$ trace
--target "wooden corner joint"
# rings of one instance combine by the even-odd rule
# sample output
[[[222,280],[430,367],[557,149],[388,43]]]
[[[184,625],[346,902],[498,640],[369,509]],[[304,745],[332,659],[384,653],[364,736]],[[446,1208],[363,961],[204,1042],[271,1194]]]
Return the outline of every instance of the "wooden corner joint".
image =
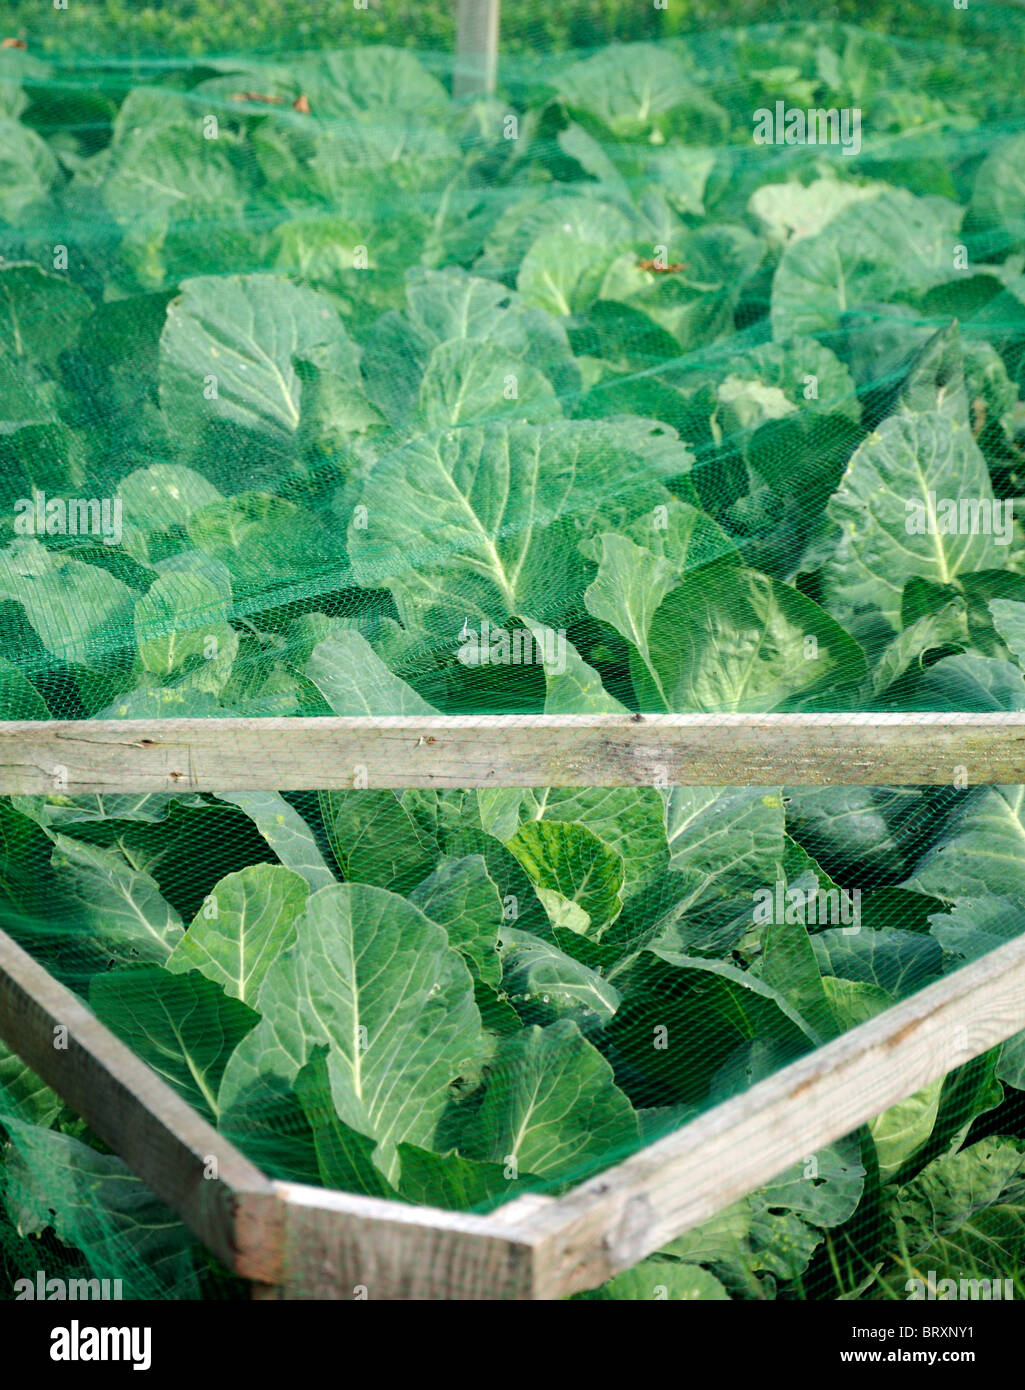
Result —
[[[286,1223],[285,1200],[269,1181],[266,1189],[233,1191],[229,1198],[233,1253],[232,1267],[235,1273],[260,1285],[280,1285],[285,1279],[285,1231]]]

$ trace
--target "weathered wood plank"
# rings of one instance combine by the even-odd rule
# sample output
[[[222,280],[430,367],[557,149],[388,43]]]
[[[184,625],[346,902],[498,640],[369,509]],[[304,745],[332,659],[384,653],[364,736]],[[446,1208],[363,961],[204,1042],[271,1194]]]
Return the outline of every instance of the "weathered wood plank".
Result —
[[[852,1131],[890,1106],[1025,1028],[1025,933],[796,1062],[552,1203],[542,1204],[528,1196],[503,1208],[490,1219],[533,1243],[537,1277],[532,1296],[548,1300],[600,1284],[781,1173],[793,1163]]]
[[[45,793],[57,789],[69,793],[339,789],[363,784],[378,788],[669,785],[892,785],[1025,783],[1025,713],[980,714],[570,715],[311,718],[45,721],[0,723],[0,795]]]
[[[285,1253],[283,1282],[276,1296],[290,1300],[485,1300],[530,1298],[536,1281],[531,1237],[504,1228],[488,1218],[321,1190],[299,1184],[278,1183],[285,1207]]]
[[[86,1006],[4,933],[0,931],[0,1037],[79,1114],[228,1267],[245,1277],[271,1283],[279,1277],[282,1233],[280,1201],[271,1182],[88,1011]]]
[[[453,86],[454,96],[493,95],[496,85],[499,30],[499,0],[457,0],[457,34]]]

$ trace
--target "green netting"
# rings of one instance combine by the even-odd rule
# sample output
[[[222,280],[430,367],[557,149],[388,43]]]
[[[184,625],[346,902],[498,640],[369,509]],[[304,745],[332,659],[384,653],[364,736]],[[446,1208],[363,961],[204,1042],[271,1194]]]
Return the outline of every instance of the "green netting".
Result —
[[[115,798],[14,798],[0,804],[5,849],[3,925],[204,1116],[272,1176],[404,1201],[483,1212],[535,1190],[557,1195],[1011,937],[1020,929],[1025,801],[1021,789],[635,789],[525,792],[387,792]],[[1021,1036],[931,1085],[841,1142],[821,1150],[609,1289],[617,1297],[822,1298],[905,1297],[909,1278],[1018,1279],[1025,1156]],[[191,1243],[180,1223],[5,1049],[0,1049],[6,1231],[0,1238],[9,1289],[16,1279],[121,1279],[125,1296],[189,1298],[239,1292]]]
[[[561,17],[507,2],[495,96],[453,95],[452,15],[402,10],[262,13],[247,45],[188,6],[153,7],[131,22],[115,5],[12,18],[0,66],[0,711],[5,719],[326,714],[1024,710],[1025,554],[1015,516],[1025,414],[1025,141],[1021,118],[1022,11],[925,5],[914,23],[886,12],[737,26],[735,14],[590,7]],[[1019,932],[1025,898],[1023,789],[967,788],[974,771],[951,767],[949,787],[381,791],[362,783],[336,793],[77,797],[74,786],[0,802],[0,923],[210,1120],[275,1177],[481,1212],[529,1191],[559,1193]],[[910,1277],[1016,1279],[1022,1253],[1025,1053],[1015,1038],[793,1170],[609,1288],[610,1297],[903,1298]],[[1,1278],[121,1278],[127,1296],[192,1298],[239,1292],[104,1146],[4,1050]]]
[[[1021,543],[1012,526],[1019,467],[1023,212],[1016,81],[995,82],[1008,51],[807,24],[697,34],[591,52],[503,55],[499,96],[453,100],[446,86],[451,59],[380,46],[295,56],[76,62],[4,49],[3,478],[0,643],[8,715],[41,716],[398,711],[416,700],[388,672],[440,710],[632,709],[1014,709],[1021,701]],[[363,693],[345,687],[358,652]]]

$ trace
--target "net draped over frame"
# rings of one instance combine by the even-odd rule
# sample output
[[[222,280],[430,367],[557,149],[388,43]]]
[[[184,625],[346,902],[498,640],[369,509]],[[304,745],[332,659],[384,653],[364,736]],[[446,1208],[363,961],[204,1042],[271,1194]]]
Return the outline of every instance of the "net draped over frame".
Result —
[[[925,24],[914,38],[827,20],[686,29],[640,15],[599,48],[560,47],[539,7],[506,5],[496,94],[453,96],[451,46],[411,48],[386,10],[341,15],[336,48],[83,55],[55,39],[0,48],[0,715],[4,720],[322,715],[1023,711],[1025,707],[1025,549],[1016,516],[1025,428],[1025,141],[1020,92],[1022,12],[995,6]],[[0,801],[0,922],[226,1136],[275,1176],[436,1206],[485,1211],[529,1191],[561,1192],[1020,932],[1025,895],[1024,790],[973,786],[969,768],[942,787],[380,790],[364,780],[343,792],[80,796],[72,786]],[[900,1297],[918,1271],[1013,1280],[1021,1257],[1025,1052],[1019,1037],[929,1087],[606,1286],[607,1297]],[[136,1296],[185,1298],[238,1292],[140,1182],[3,1047],[0,1277],[119,1277]]]

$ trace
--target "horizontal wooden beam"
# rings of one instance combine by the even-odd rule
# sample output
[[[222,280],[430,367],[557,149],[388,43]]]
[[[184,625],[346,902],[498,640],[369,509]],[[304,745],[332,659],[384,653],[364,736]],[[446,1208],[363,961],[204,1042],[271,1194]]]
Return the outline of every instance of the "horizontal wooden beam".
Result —
[[[0,724],[0,795],[66,793],[341,789],[361,785],[380,788],[674,785],[960,785],[1025,783],[1025,713],[945,714],[801,714],[755,715],[536,715],[110,720],[10,722]]]
[[[67,1102],[154,1192],[182,1217],[191,1230],[231,1269],[246,1278],[272,1283],[280,1277],[283,1233],[279,1198],[271,1182],[95,1017],[76,996],[57,981],[6,934],[0,930],[0,1038]]]
[[[531,1234],[510,1230],[488,1217],[432,1209],[290,1183],[277,1184],[284,1206],[285,1236],[284,1276],[276,1297],[291,1300],[500,1300],[532,1298],[536,1281]]]
[[[551,1300],[596,1286],[781,1174],[792,1164],[845,1135],[918,1090],[1025,1028],[1025,934],[963,967],[704,1114],[554,1202],[540,1206],[532,1195],[511,1203],[495,1215],[499,1225],[531,1238],[537,1277],[532,1296]]]

